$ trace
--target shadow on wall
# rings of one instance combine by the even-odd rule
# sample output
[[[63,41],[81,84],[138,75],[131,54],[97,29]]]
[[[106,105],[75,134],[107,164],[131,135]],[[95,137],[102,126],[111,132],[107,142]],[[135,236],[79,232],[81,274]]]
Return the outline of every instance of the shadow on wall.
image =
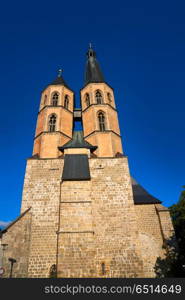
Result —
[[[56,264],[53,264],[50,268],[49,274],[49,278],[57,278],[57,271]]]
[[[162,247],[167,250],[164,258],[158,257],[154,268],[156,274],[156,278],[171,278],[169,277],[178,278],[184,278],[185,276],[185,267],[184,256],[181,255],[181,251],[179,251],[179,247],[177,243],[175,235],[174,234],[171,238],[166,241],[164,246]]]

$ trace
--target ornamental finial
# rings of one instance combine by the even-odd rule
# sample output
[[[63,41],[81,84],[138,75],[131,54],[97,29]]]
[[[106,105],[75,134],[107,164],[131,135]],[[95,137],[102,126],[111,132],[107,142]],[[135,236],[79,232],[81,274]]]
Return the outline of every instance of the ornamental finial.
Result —
[[[64,70],[60,69],[58,71],[58,77],[61,77],[62,71]]]

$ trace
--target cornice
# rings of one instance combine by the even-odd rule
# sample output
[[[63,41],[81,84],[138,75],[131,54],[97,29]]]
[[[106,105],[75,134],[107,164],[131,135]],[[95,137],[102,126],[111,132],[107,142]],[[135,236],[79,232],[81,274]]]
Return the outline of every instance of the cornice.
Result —
[[[85,85],[84,86],[84,87],[80,89],[80,92],[89,85],[92,84],[90,85],[95,84],[105,84],[114,91],[114,88],[110,86],[107,82],[90,82]]]
[[[44,131],[40,132],[36,137],[35,135],[34,140],[38,138],[40,136],[44,134],[52,134],[52,135],[57,133],[58,135],[58,133],[61,134],[70,139],[72,139],[72,137],[70,137],[64,133],[60,131],[52,131],[54,132],[47,131]]]
[[[115,131],[111,130],[99,131],[101,130],[96,130],[94,131],[89,134],[85,136],[84,135],[84,139],[88,137],[93,134],[98,133],[103,133],[103,134],[111,132],[115,134],[116,135],[121,138],[121,135],[117,134]]]
[[[40,112],[44,110],[46,108],[62,108],[68,112],[72,114],[73,114],[73,111],[67,109],[62,105],[52,106],[54,105],[46,105],[37,113],[40,114]]]
[[[98,104],[93,103],[91,104],[83,110],[82,109],[82,114],[84,112],[92,106],[101,106],[101,107],[105,105],[110,107],[111,108],[115,111],[117,112],[117,109],[110,105],[111,104],[106,103]]]

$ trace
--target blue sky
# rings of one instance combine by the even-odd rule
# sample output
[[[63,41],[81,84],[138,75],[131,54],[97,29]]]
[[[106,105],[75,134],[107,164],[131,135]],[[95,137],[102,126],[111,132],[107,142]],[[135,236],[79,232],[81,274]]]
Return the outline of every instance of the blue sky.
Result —
[[[6,4],[1,4],[0,27],[1,105],[1,153],[0,157],[1,171],[1,190],[0,223],[12,220],[19,215],[26,160],[32,153],[33,140],[41,90],[56,77],[57,69],[61,67],[64,71],[63,75],[67,83],[76,93],[77,105],[79,101],[79,91],[83,84],[86,53],[89,42],[91,42],[95,50],[106,80],[114,89],[123,143],[124,153],[128,156],[131,175],[153,195],[163,201],[164,205],[168,206],[178,201],[179,195],[185,182],[185,161],[184,157],[185,141],[184,137],[185,129],[184,115],[185,109],[185,17],[185,1],[116,1],[112,2],[96,0],[92,2],[82,1],[67,2],[57,1],[22,2],[18,1]]]

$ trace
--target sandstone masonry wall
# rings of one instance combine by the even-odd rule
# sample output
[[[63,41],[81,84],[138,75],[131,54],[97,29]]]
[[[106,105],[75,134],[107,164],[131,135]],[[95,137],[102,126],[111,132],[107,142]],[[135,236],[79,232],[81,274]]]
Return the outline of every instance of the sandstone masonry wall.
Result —
[[[29,248],[30,244],[31,222],[31,213],[29,210],[28,212],[18,219],[13,225],[8,227],[7,232],[3,234],[2,241],[3,244],[7,244],[7,245],[4,250],[2,263],[5,270],[3,277],[9,277],[10,275],[10,269],[11,265],[8,259],[11,258],[16,259],[16,263],[13,266],[13,268],[12,277],[21,278],[27,277],[28,275],[28,266]]]
[[[155,205],[134,205],[132,190],[127,158],[90,158],[89,162],[91,177],[90,181],[61,181],[64,159],[29,159],[27,163],[21,212],[31,207],[30,211],[17,221],[3,236],[4,241],[12,245],[7,252],[6,257],[13,257],[19,260],[15,269],[16,277],[49,277],[50,267],[56,263],[58,267],[58,277],[155,277],[154,268],[156,258],[164,254],[162,248],[164,235],[168,236],[172,229],[170,221],[166,211],[156,210]],[[6,276],[9,274],[8,264]]]
[[[144,269],[145,277],[155,277],[155,273],[154,268],[158,257],[164,257],[165,251],[166,251],[164,247],[165,243],[165,238],[166,240],[174,233],[172,224],[168,209],[163,206],[159,204],[146,204],[148,205],[142,204],[144,205],[136,205],[135,208],[138,219],[138,223],[139,237],[141,241],[142,245],[141,250],[142,255],[144,264]]]
[[[91,175],[91,181],[73,181],[63,182],[61,186],[60,226],[59,235],[58,264],[58,268],[59,276],[64,277],[141,277],[143,274],[142,263],[140,251],[140,245],[138,240],[137,221],[135,212],[127,158],[89,159]]]
[[[28,277],[49,277],[49,272],[52,265],[56,264],[57,242],[57,235],[59,215],[60,185],[64,159],[31,159],[27,161],[27,165],[24,186],[22,205],[22,211],[31,206],[32,206],[32,223],[30,247]]]

